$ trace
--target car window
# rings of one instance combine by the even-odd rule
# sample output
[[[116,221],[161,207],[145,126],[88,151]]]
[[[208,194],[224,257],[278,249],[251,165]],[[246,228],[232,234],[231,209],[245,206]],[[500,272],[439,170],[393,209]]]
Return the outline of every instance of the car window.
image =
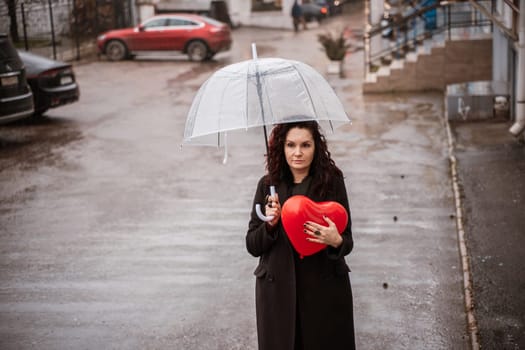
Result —
[[[7,37],[0,37],[0,59],[3,60],[7,59],[11,59],[18,56],[15,49]]]
[[[168,26],[198,26],[199,24],[193,21],[185,19],[179,18],[169,18],[168,21]]]
[[[157,18],[159,19],[154,19],[144,24],[144,28],[147,29],[166,26],[167,19],[165,18]]]
[[[224,23],[208,17],[204,16],[202,16],[202,19],[209,24],[218,27],[220,27],[224,25]]]
[[[10,71],[22,69],[23,64],[15,48],[10,41],[6,36],[0,36],[0,73],[10,72]]]

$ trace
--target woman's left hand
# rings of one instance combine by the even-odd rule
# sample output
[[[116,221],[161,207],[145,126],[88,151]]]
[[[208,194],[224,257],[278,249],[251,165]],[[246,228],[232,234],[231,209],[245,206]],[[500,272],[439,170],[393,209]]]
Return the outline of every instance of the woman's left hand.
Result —
[[[332,220],[325,216],[324,215],[323,219],[327,222],[328,226],[323,226],[319,224],[315,223],[311,221],[307,221],[304,225],[304,232],[310,236],[306,239],[309,241],[329,245],[335,248],[339,247],[342,243],[343,239],[339,233],[335,224]]]

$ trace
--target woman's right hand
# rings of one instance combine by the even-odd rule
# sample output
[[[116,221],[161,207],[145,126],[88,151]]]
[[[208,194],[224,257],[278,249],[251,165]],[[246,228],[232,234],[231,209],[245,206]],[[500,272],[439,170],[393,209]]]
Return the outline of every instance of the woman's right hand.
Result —
[[[275,226],[279,222],[281,213],[281,206],[279,200],[278,194],[277,193],[273,196],[268,196],[266,201],[265,208],[265,215],[268,216],[273,216],[273,219],[271,221],[267,222],[271,227]]]

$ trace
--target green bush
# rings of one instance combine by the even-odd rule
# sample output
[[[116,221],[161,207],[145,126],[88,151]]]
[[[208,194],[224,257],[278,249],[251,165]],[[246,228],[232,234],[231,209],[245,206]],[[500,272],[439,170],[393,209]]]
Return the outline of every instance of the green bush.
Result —
[[[350,45],[346,43],[346,40],[343,35],[343,31],[337,33],[329,32],[322,34],[318,34],[318,40],[321,44],[328,58],[332,60],[338,61],[343,60]]]

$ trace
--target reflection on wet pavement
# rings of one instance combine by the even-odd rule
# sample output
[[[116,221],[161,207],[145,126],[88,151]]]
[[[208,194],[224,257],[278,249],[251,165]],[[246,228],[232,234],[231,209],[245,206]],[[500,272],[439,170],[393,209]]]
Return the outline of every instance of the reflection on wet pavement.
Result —
[[[253,271],[257,263],[245,250],[244,239],[255,184],[264,171],[264,143],[261,130],[253,129],[232,135],[228,164],[222,166],[223,149],[181,146],[186,114],[198,88],[220,66],[251,58],[251,42],[257,42],[259,57],[279,56],[304,61],[325,74],[327,59],[317,45],[316,35],[327,27],[349,23],[352,28],[363,28],[363,16],[350,14],[296,35],[291,31],[241,29],[234,31],[235,43],[230,53],[217,55],[214,61],[199,65],[179,59],[86,63],[75,70],[83,88],[80,102],[55,110],[43,124],[10,126],[0,129],[2,143],[0,182],[2,189],[0,268],[3,286],[0,307],[5,326],[0,344],[19,349],[29,342],[40,348],[119,348],[242,349],[256,349]],[[347,78],[327,77],[340,97],[353,122],[327,135],[332,155],[346,175],[354,228],[355,250],[347,260],[352,269],[358,348],[363,349],[392,349],[464,348],[464,318],[458,256],[448,171],[445,136],[441,120],[442,96],[438,94],[408,95],[361,95],[363,53],[350,53],[345,65]]]

